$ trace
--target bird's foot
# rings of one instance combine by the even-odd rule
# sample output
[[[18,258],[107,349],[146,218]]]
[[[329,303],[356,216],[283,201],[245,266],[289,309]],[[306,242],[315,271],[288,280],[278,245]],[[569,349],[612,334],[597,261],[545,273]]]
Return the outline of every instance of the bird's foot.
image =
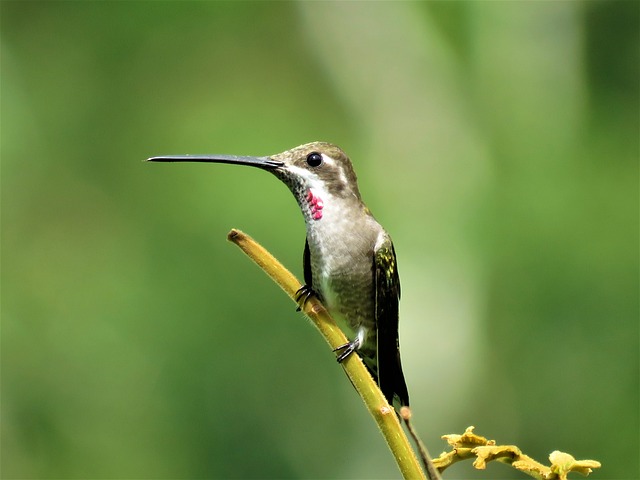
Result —
[[[295,299],[298,305],[297,311],[301,311],[304,307],[311,296],[315,295],[314,291],[309,285],[305,285],[298,289],[295,295]]]
[[[337,347],[332,351],[336,352],[340,352],[337,358],[337,362],[341,363],[351,354],[355,351],[359,349],[361,342],[360,337],[355,337],[357,338],[352,341],[344,344]]]

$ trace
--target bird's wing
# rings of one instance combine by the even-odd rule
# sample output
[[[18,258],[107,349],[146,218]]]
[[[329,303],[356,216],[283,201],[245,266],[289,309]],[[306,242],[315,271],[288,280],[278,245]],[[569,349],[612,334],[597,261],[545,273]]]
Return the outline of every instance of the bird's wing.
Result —
[[[401,405],[409,405],[409,397],[400,361],[399,342],[398,336],[400,285],[394,248],[391,241],[388,237],[374,253],[375,307],[377,335],[378,375],[379,386],[389,403],[393,404],[394,397]]]

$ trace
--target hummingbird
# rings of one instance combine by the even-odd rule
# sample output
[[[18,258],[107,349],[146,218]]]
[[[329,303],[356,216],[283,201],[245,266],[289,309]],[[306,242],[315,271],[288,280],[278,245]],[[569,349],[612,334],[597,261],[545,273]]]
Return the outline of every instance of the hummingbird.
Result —
[[[409,396],[401,365],[398,334],[400,287],[395,250],[389,234],[375,219],[361,198],[356,175],[349,157],[338,146],[324,142],[311,142],[274,155],[261,157],[226,155],[177,155],[152,157],[147,161],[160,162],[204,162],[234,164],[255,167],[272,173],[289,188],[301,209],[306,227],[306,238],[303,256],[304,285],[298,292],[298,301],[301,306],[310,295],[316,295],[352,340],[335,349],[339,363],[355,352],[360,356],[388,402],[396,408],[409,405]]]

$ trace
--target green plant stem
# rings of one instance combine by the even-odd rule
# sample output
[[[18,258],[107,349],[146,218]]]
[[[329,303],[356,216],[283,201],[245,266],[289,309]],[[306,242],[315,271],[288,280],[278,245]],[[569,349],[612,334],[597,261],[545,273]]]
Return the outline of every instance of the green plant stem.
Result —
[[[388,403],[358,355],[351,355],[341,363],[348,377],[365,404],[380,430],[392,453],[404,478],[409,479],[426,479],[419,462],[400,424],[394,409]],[[271,278],[282,288],[292,300],[296,301],[296,293],[302,286],[298,279],[264,248],[243,232],[233,229],[228,233],[228,239],[239,247]],[[312,296],[303,306],[302,310],[313,322],[333,350],[348,340],[316,296]]]

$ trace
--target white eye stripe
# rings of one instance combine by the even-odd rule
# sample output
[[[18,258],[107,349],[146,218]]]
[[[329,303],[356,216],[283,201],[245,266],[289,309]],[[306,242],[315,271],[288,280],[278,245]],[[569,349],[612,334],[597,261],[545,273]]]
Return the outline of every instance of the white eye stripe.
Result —
[[[324,154],[321,154],[324,163],[334,166],[336,163],[334,159]]]

